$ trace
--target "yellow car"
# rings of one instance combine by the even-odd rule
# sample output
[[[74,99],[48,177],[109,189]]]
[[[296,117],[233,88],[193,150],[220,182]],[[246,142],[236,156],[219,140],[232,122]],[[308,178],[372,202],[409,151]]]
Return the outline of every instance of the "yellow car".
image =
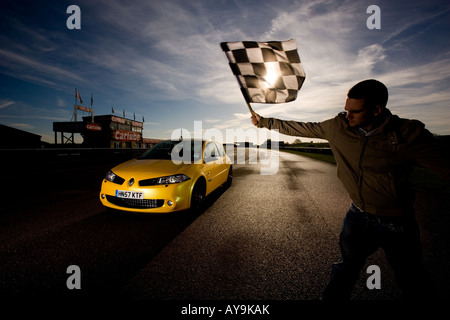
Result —
[[[222,186],[230,186],[232,181],[232,169],[231,160],[226,154],[222,145],[214,141],[194,140],[186,140],[174,141],[173,140],[160,142],[137,158],[121,164],[113,168],[108,172],[103,180],[100,193],[100,199],[103,205],[110,208],[124,211],[154,213],[166,213],[189,209],[197,210],[201,208],[206,197],[213,191]]]

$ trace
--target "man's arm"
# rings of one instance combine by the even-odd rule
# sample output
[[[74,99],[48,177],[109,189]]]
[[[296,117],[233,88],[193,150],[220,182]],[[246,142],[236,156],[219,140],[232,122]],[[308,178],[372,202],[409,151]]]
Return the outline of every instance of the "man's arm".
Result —
[[[328,139],[327,131],[324,122],[320,123],[306,122],[289,121],[272,118],[265,118],[256,113],[253,113],[251,118],[252,124],[260,128],[266,128],[270,130],[278,130],[280,133],[292,136],[296,136],[313,138]]]

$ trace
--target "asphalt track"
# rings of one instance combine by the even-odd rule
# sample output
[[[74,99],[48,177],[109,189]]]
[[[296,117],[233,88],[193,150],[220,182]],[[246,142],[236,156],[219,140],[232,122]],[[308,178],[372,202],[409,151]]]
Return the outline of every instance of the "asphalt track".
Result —
[[[327,282],[331,265],[339,256],[337,241],[342,220],[350,203],[348,196],[337,178],[335,165],[284,152],[273,153],[280,157],[277,174],[261,175],[261,168],[267,167],[260,159],[252,161],[255,150],[247,151],[245,163],[233,165],[233,185],[228,189],[223,188],[209,197],[206,209],[200,214],[181,213],[155,216],[107,211],[98,201],[98,192],[102,178],[113,163],[96,163],[71,168],[50,166],[41,170],[26,170],[17,176],[17,172],[6,173],[6,177],[20,182],[2,185],[3,208],[0,217],[0,298],[39,299],[45,298],[72,299],[116,299],[138,301],[198,301],[202,300],[277,301],[317,301]],[[422,232],[425,260],[439,293],[444,301],[450,300],[450,259],[449,245],[450,208],[448,195],[437,195],[418,191],[416,197],[416,209]],[[368,260],[355,289],[352,299],[367,301],[395,301],[403,299],[382,251],[378,251]],[[366,285],[367,276],[366,269],[369,265],[378,265],[381,271],[381,289],[369,290]],[[66,282],[69,276],[66,269],[71,265],[78,265],[81,271],[81,289],[68,289]]]

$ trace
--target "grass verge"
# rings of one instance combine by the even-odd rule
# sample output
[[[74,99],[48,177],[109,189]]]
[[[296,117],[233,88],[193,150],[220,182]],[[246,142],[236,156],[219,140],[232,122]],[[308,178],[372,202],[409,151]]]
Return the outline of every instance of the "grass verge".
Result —
[[[334,156],[332,155],[323,154],[315,153],[304,152],[292,150],[281,150],[280,148],[280,151],[296,154],[297,154],[308,157],[324,161],[331,163],[336,164],[336,162]]]

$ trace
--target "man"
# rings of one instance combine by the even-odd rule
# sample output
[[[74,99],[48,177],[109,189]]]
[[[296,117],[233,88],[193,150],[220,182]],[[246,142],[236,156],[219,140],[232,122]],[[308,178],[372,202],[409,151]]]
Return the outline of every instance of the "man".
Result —
[[[376,80],[370,79],[359,83],[349,90],[345,104],[345,110],[334,118],[319,123],[288,121],[271,118],[264,118],[254,112],[251,123],[261,128],[276,129],[283,134],[328,140],[337,163],[337,175],[349,193],[352,203],[344,219],[339,240],[341,255],[339,261],[333,264],[330,279],[321,299],[326,301],[348,300],[360,271],[368,257],[380,247],[385,251],[386,257],[394,271],[399,286],[407,299],[431,298],[433,292],[422,261],[419,229],[413,213],[413,194],[408,184],[408,178],[415,163],[428,167],[449,180],[449,167],[440,153],[431,134],[420,121],[403,119],[391,114],[386,107],[388,99],[388,91],[385,85]]]

